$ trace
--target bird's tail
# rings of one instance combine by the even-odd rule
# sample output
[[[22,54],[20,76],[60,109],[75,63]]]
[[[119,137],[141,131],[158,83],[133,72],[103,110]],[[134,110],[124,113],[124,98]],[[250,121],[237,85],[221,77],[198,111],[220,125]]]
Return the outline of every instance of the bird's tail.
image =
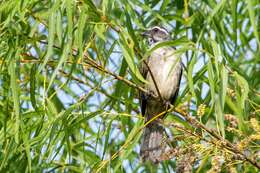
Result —
[[[144,131],[143,140],[141,144],[141,149],[140,154],[143,162],[149,161],[149,160],[153,163],[158,163],[161,161],[160,159],[166,148],[166,144],[164,140],[164,129],[162,126],[155,122],[152,122],[145,127]]]

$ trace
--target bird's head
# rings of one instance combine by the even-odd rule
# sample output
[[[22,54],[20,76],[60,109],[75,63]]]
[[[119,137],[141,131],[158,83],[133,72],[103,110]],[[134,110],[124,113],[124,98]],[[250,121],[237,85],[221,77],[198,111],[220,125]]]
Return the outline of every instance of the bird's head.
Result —
[[[157,26],[155,26],[151,28],[142,33],[142,35],[148,37],[149,43],[152,44],[159,42],[165,41],[170,39],[170,34],[165,28]]]

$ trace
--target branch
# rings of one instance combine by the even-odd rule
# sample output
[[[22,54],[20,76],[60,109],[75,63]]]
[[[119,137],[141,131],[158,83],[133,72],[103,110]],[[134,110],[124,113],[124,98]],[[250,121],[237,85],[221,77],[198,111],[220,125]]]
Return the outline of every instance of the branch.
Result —
[[[218,134],[215,130],[208,128],[203,124],[197,120],[192,116],[182,110],[178,108],[174,108],[173,104],[172,106],[171,104],[171,108],[159,114],[151,119],[147,122],[145,123],[144,127],[159,117],[165,114],[166,113],[173,111],[173,110],[178,113],[182,116],[194,127],[202,129],[221,142],[225,148],[232,152],[234,155],[238,155],[242,156],[241,160],[245,160],[247,161],[257,168],[260,169],[260,164],[249,156],[245,154],[241,151],[234,145],[230,142]],[[128,80],[123,77],[111,72],[95,62],[95,61],[90,58],[85,54],[84,53],[84,57],[85,57],[87,61],[86,63],[88,64],[92,67],[100,71],[112,76],[118,80],[119,80],[125,83],[129,86],[134,88],[145,93],[150,94],[147,90]],[[114,154],[111,158],[113,160],[120,151],[126,147],[126,142],[120,149],[119,151]],[[39,41],[43,44],[47,44],[47,42],[43,41]],[[53,46],[55,48],[60,49],[62,49],[57,46]],[[151,95],[152,97],[157,98],[157,96],[155,95]],[[73,49],[74,53],[77,53],[77,50]],[[102,167],[105,165],[103,164],[100,166]],[[76,57],[76,54],[72,55]]]
[[[242,156],[241,160],[243,160],[243,159],[247,161],[259,169],[260,169],[260,164],[255,160],[251,157],[243,153],[243,151],[241,151],[233,144],[218,134],[212,129],[208,128],[203,124],[201,123],[193,117],[189,115],[189,114],[178,108],[175,108],[174,111],[180,114],[192,125],[197,128],[203,129],[204,130],[218,140],[222,143],[223,147],[224,147],[230,151],[232,151],[234,155],[238,155]]]
[[[71,77],[71,79],[77,81],[79,83],[86,85],[92,89],[96,90],[100,93],[111,99],[114,99],[124,104],[128,103],[127,104],[131,105],[131,103],[126,100],[123,100],[113,96],[104,91],[104,89],[102,88],[99,89],[90,85],[90,84],[83,80],[71,75],[63,70],[59,70],[59,71],[63,76],[67,77]],[[37,60],[37,58],[33,56],[26,53],[22,53],[21,55],[23,56],[27,56],[35,59],[26,60],[28,59],[21,59],[20,62],[23,63],[39,63],[43,62],[41,60]],[[59,63],[50,59],[47,64],[52,66],[54,66],[50,64],[52,63]],[[139,113],[141,112],[137,109],[135,109],[133,110],[137,113]],[[74,63],[70,61],[66,61],[66,63],[71,64],[73,64]],[[88,66],[89,68],[89,65],[83,64],[79,64],[83,66]]]

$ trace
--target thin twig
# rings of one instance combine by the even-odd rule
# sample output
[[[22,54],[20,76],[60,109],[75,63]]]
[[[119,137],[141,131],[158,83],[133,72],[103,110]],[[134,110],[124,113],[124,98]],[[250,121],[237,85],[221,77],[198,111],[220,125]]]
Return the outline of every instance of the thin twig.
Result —
[[[234,145],[227,140],[222,137],[223,136],[218,135],[215,130],[208,128],[203,124],[197,120],[192,116],[182,110],[178,108],[174,108],[173,106],[169,109],[159,114],[148,121],[145,125],[149,124],[150,123],[165,113],[173,111],[173,110],[181,115],[192,125],[197,128],[203,129],[204,130],[212,136],[220,141],[226,149],[233,152],[236,155],[240,155],[244,157],[240,159],[243,159],[247,161],[259,169],[260,169],[260,164],[249,156],[245,154],[241,151]],[[87,63],[92,67],[100,71],[104,72],[125,83],[131,87],[138,89],[140,91],[150,94],[147,90],[120,76],[115,74],[114,73],[107,70],[103,67],[99,65],[94,61],[86,55],[83,56],[89,61],[85,63]],[[120,149],[120,150],[113,155],[111,159],[113,160],[120,151],[125,148],[126,144],[124,144]],[[102,167],[108,162],[101,164],[101,168]],[[152,97],[157,98],[155,95],[151,95]],[[47,42],[42,42],[40,43],[47,44]],[[52,46],[59,49],[61,49],[56,46]],[[74,52],[76,51],[74,48]]]
[[[137,89],[143,92],[148,93],[150,93],[144,88],[143,88],[128,80],[123,77],[112,72],[107,70],[102,66],[101,66],[94,61],[85,54],[84,57],[88,60],[84,62],[88,64],[92,67],[102,72],[104,72],[109,75],[114,77],[114,78],[124,82],[125,83],[129,86]],[[44,41],[40,41],[40,43],[44,44],[48,44],[48,42]],[[77,51],[74,48],[73,50],[75,54],[72,55],[75,56],[76,56]],[[60,47],[53,45],[54,48],[61,49]]]
[[[197,120],[182,110],[177,108],[173,109],[180,114],[192,125],[196,127],[204,130],[217,139],[223,144],[223,148],[224,147],[230,151],[231,151],[236,155],[240,155],[244,157],[241,159],[244,159],[259,169],[260,169],[260,165],[257,161],[253,159],[249,156],[245,154],[241,151],[234,145],[230,142],[219,135],[212,129],[207,128],[204,124],[201,123]]]

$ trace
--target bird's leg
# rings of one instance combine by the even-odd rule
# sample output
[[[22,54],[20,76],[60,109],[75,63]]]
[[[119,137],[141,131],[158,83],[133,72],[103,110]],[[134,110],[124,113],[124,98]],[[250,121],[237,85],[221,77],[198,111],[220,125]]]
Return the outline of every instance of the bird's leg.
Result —
[[[164,104],[166,109],[167,110],[171,108],[171,102],[168,100],[164,100]]]

